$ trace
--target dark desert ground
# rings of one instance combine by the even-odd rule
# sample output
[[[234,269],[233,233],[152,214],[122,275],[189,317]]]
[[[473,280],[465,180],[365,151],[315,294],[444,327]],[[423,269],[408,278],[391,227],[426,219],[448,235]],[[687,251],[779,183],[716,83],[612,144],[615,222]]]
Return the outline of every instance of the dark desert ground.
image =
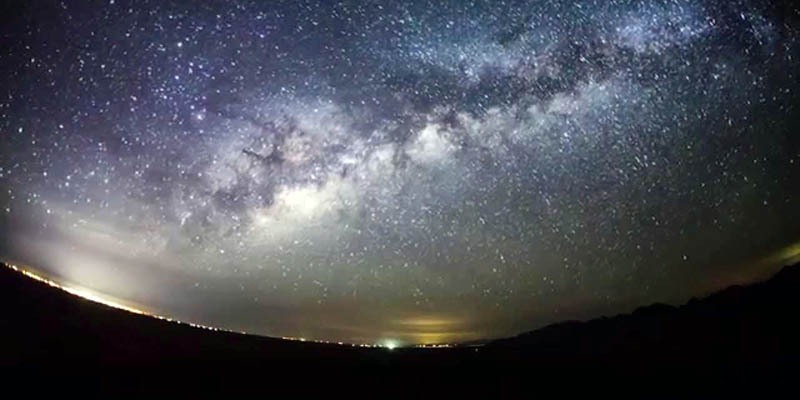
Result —
[[[636,309],[633,313],[582,321],[563,322],[503,340],[445,348],[362,348],[344,345],[311,343],[226,332],[216,332],[136,314],[86,300],[28,278],[9,268],[0,269],[2,352],[0,365],[7,376],[50,377],[73,381],[72,391],[83,387],[87,394],[121,393],[134,394],[155,393],[165,387],[180,393],[204,392],[208,383],[218,393],[259,393],[262,384],[296,393],[347,392],[366,394],[362,390],[396,387],[394,394],[429,396],[440,393],[496,396],[513,393],[534,393],[533,382],[548,387],[555,382],[578,381],[613,389],[615,393],[647,397],[668,394],[684,397],[745,393],[738,390],[760,385],[759,391],[774,389],[794,372],[800,360],[799,326],[796,311],[800,301],[800,264],[786,267],[768,280],[744,286],[734,286],[678,307],[656,304]],[[136,376],[146,376],[147,384],[128,386]],[[579,385],[561,389],[588,389]]]

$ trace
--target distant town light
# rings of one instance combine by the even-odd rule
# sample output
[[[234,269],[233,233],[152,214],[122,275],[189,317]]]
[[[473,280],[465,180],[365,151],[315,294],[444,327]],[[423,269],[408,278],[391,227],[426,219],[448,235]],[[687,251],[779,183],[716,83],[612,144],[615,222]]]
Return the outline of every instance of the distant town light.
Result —
[[[392,350],[398,347],[398,343],[395,341],[391,340],[387,340],[383,343],[383,347],[388,348],[386,349]]]

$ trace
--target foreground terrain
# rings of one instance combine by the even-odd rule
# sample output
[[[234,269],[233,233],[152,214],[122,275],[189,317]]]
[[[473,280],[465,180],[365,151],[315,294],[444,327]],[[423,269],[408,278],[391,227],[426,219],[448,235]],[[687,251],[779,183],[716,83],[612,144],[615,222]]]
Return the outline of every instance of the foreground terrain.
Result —
[[[385,383],[403,382],[405,389],[428,386],[456,376],[461,385],[483,381],[491,391],[507,389],[510,382],[526,385],[528,377],[541,379],[554,376],[609,381],[637,378],[667,382],[673,377],[704,382],[739,377],[754,379],[773,377],[796,369],[800,356],[800,332],[797,313],[800,297],[800,264],[785,268],[769,280],[747,286],[734,286],[702,299],[695,299],[680,307],[657,304],[637,309],[634,313],[579,322],[565,322],[480,346],[467,346],[443,349],[398,348],[365,348],[294,341],[206,330],[122,311],[73,296],[7,268],[0,268],[0,366],[9,371],[42,371],[68,376],[76,373],[101,374],[113,371],[163,371],[196,373],[244,371],[265,376],[300,376],[317,380],[328,375],[328,382],[356,381],[383,387]]]

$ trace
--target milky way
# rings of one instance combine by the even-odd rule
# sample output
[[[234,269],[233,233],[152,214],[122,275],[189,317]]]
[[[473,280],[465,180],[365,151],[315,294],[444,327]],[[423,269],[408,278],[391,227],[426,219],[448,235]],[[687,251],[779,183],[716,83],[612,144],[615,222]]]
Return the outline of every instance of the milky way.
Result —
[[[5,7],[2,28],[0,119],[0,250],[6,259],[32,266],[56,278],[177,319],[260,334],[365,343],[438,343],[506,336],[561,320],[622,312],[656,301],[679,303],[727,285],[763,277],[797,254],[800,237],[799,11],[789,2],[721,0],[625,1],[266,2],[112,1],[104,3],[42,1]]]

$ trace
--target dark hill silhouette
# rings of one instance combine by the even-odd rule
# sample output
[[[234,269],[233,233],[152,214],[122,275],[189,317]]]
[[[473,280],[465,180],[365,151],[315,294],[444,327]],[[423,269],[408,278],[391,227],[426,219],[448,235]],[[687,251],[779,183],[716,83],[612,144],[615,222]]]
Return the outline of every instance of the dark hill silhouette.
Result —
[[[2,267],[0,273],[0,369],[70,371],[85,369],[101,372],[120,367],[149,368],[181,372],[211,369],[261,371],[280,369],[284,375],[301,371],[304,376],[318,377],[332,372],[340,377],[327,379],[328,384],[357,377],[381,386],[389,381],[407,388],[411,395],[419,394],[413,388],[439,384],[445,375],[459,369],[458,386],[490,382],[488,394],[496,394],[512,381],[524,386],[534,377],[542,381],[555,375],[607,380],[640,378],[661,381],[674,376],[699,380],[764,377],[796,370],[800,356],[800,332],[798,320],[800,301],[800,264],[785,268],[767,281],[745,286],[734,286],[678,307],[656,304],[637,309],[631,314],[599,318],[584,322],[568,321],[478,347],[466,346],[447,349],[372,349],[294,341],[206,330],[121,311],[74,296]]]
[[[772,368],[793,364],[800,360],[800,324],[798,320],[800,301],[800,264],[784,268],[769,280],[745,286],[732,286],[702,299],[694,298],[684,305],[678,307],[662,304],[655,304],[637,309],[630,314],[599,318],[584,322],[569,321],[552,325],[511,338],[492,342],[487,347],[488,353],[507,359],[536,359],[553,364],[597,364],[626,371],[635,365],[639,368],[677,368],[699,374],[711,371],[730,373]]]

